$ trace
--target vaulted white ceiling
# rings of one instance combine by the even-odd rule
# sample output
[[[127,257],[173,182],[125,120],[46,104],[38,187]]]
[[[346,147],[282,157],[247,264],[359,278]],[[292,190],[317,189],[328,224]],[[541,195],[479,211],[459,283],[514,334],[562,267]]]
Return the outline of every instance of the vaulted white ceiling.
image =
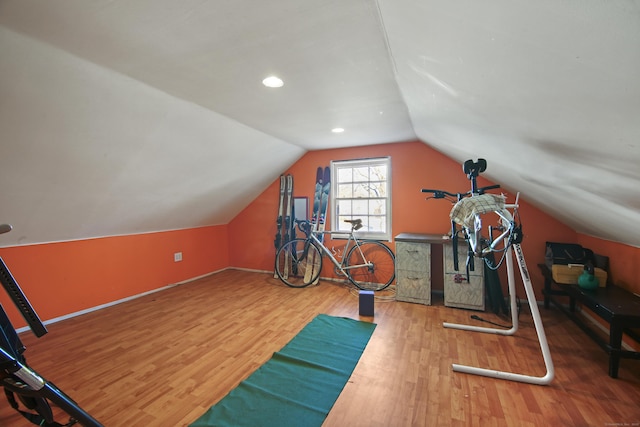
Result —
[[[490,162],[486,176],[510,189],[521,191],[530,201],[583,233],[640,247],[640,200],[638,196],[640,149],[640,1],[571,0],[567,1],[381,0],[334,1],[284,0],[265,2],[242,0],[195,1],[146,0],[0,0],[0,190],[0,222],[11,222],[16,230],[2,239],[4,245],[64,240],[226,223],[307,150],[419,140],[457,160],[484,157]],[[265,88],[260,80],[274,73],[286,82],[281,89]],[[347,129],[342,135],[329,132],[335,126]]]

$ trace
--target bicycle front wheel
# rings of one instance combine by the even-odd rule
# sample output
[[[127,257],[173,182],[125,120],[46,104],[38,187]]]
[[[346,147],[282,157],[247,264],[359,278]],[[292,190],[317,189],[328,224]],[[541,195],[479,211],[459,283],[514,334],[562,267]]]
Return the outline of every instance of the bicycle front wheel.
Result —
[[[275,270],[279,278],[288,286],[298,288],[306,287],[312,283],[319,277],[322,266],[322,258],[320,250],[310,241],[301,238],[297,238],[286,243],[276,252],[276,259]]]
[[[386,288],[392,283],[395,277],[395,257],[390,249],[385,245],[376,241],[360,242],[359,246],[353,246],[347,255],[346,266],[350,268],[346,269],[348,279],[357,287],[363,290],[371,290],[378,291]]]

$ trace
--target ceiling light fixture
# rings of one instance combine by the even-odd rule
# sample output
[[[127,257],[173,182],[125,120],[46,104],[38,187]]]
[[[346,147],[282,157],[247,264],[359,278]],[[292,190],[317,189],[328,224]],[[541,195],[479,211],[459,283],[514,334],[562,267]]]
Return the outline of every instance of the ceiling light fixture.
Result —
[[[336,127],[338,128],[333,128],[331,131],[334,133],[342,133],[346,130],[344,128]]]
[[[270,76],[265,78],[262,82],[264,86],[274,88],[278,88],[283,86],[284,84],[283,80],[279,78],[276,76]]]

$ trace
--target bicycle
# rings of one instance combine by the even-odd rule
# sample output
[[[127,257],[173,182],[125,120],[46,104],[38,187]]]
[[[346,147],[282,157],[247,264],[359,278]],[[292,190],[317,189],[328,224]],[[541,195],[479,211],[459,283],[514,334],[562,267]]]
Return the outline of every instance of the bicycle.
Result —
[[[467,160],[463,165],[463,170],[471,182],[471,191],[463,193],[452,193],[442,190],[422,189],[423,193],[434,193],[432,198],[441,199],[456,197],[455,205],[450,213],[451,223],[451,236],[454,247],[454,268],[458,271],[457,248],[458,233],[457,224],[461,224],[463,236],[468,243],[467,272],[472,269],[474,256],[483,259],[488,268],[497,269],[505,260],[507,273],[512,327],[507,330],[444,322],[443,326],[449,328],[502,335],[514,335],[518,329],[517,307],[514,268],[511,254],[514,253],[518,264],[522,281],[527,298],[547,372],[541,377],[457,364],[452,365],[453,371],[539,385],[548,385],[554,378],[554,368],[548,343],[538,308],[535,294],[521,246],[523,238],[521,225],[513,219],[518,216],[518,193],[514,204],[505,204],[505,196],[485,193],[486,190],[499,188],[499,184],[478,189],[476,181],[477,176],[486,170],[486,160],[478,158],[478,162]],[[482,215],[491,213],[497,214],[499,222],[495,228],[501,233],[497,238],[493,238],[494,226],[489,227],[487,236],[483,235]],[[499,263],[491,261],[493,252],[503,252]]]
[[[463,170],[471,182],[471,190],[463,193],[453,193],[442,190],[422,189],[422,193],[432,193],[434,199],[447,199],[455,205],[451,212],[451,236],[453,248],[453,259],[454,269],[458,271],[458,253],[457,248],[458,240],[457,236],[461,233],[469,247],[466,265],[467,273],[474,270],[474,257],[483,258],[488,267],[495,270],[500,266],[509,245],[522,242],[522,227],[513,219],[517,214],[517,209],[513,215],[505,208],[504,196],[493,194],[485,194],[488,190],[500,188],[500,184],[477,188],[477,175],[486,170],[486,160],[478,158],[478,162],[467,160],[463,165]],[[497,213],[499,219],[498,225],[488,226],[488,235],[484,237],[481,215],[491,212]],[[494,252],[502,252],[501,260],[494,264],[489,256]],[[499,236],[494,238],[493,234],[496,230],[502,232]],[[519,193],[513,206],[518,205]],[[504,243],[503,247],[499,247],[500,242]],[[456,228],[459,223],[461,229]]]
[[[317,282],[322,271],[323,257],[327,256],[334,265],[336,274],[347,278],[353,285],[362,290],[380,291],[388,287],[393,281],[395,277],[395,256],[387,246],[377,241],[358,239],[355,232],[362,227],[362,219],[344,220],[351,225],[351,229],[348,233],[348,238],[342,254],[332,252],[318,236],[322,235],[345,234],[344,231],[337,232],[331,231],[312,231],[308,220],[294,220],[299,230],[305,234],[306,238],[295,238],[284,244],[276,253],[275,270],[278,276],[286,285],[296,288],[306,287]]]

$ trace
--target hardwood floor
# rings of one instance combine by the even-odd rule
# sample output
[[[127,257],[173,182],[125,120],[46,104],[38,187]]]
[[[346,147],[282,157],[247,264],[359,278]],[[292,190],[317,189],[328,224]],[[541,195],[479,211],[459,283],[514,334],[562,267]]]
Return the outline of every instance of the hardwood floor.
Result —
[[[318,313],[359,319],[357,293],[342,285],[321,280],[319,286],[302,289],[288,288],[268,274],[229,270],[208,277],[48,326],[49,333],[38,340],[29,332],[22,334],[29,365],[75,400],[80,406],[107,427],[183,426],[192,422],[287,343]],[[375,318],[362,318],[378,325],[352,376],[323,425],[327,426],[578,426],[637,425],[640,421],[640,360],[622,360],[618,380],[607,376],[607,355],[578,328],[555,309],[541,311],[555,366],[555,378],[549,386],[538,386],[453,372],[450,364],[456,363],[539,376],[546,372],[530,315],[524,309],[520,316],[520,330],[512,338],[443,328],[442,321],[474,324],[469,315],[478,313],[444,307],[436,297],[433,306],[375,300]],[[0,402],[0,426],[30,426],[5,402]],[[492,314],[480,313],[484,319],[506,323]]]

